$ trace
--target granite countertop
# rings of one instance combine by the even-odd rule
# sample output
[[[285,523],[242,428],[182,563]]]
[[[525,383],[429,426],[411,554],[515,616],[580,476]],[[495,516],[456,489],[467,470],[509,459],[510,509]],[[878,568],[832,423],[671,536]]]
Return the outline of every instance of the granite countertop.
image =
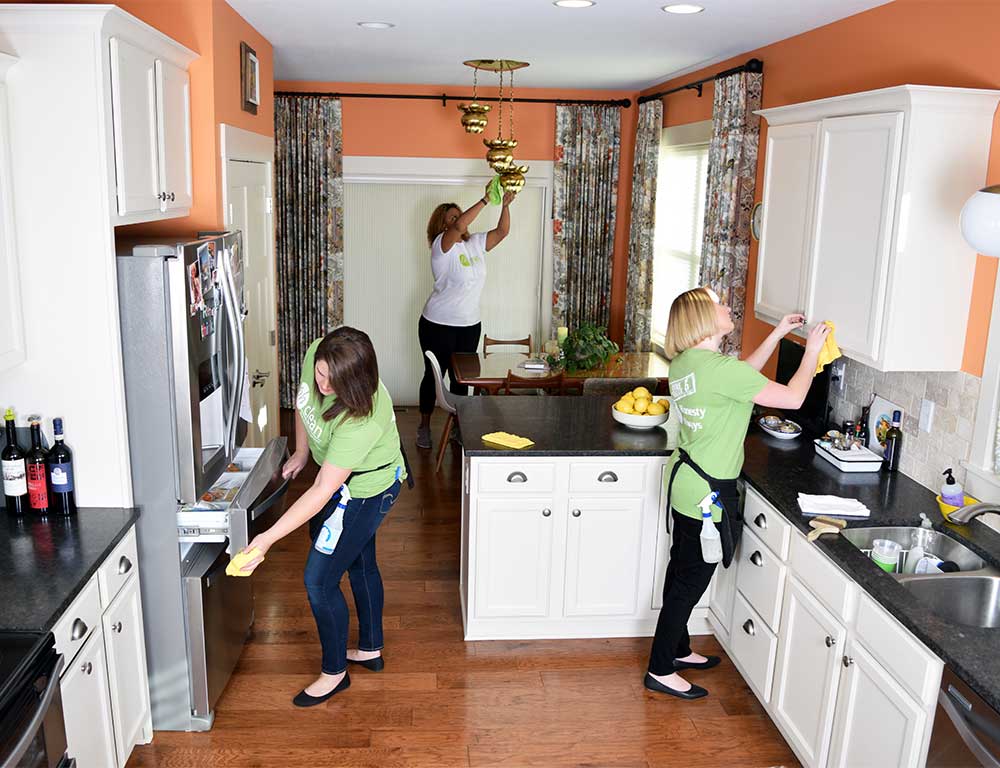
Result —
[[[609,396],[490,396],[462,398],[458,404],[459,419],[466,455],[474,457],[583,455],[590,456],[662,456],[668,454],[666,432],[661,428],[637,430],[624,427],[613,420],[610,409],[617,398]],[[531,439],[536,445],[522,450],[493,449],[481,441],[482,435],[496,431],[503,431]]]
[[[139,517],[136,509],[80,508],[76,515],[66,518],[56,517],[43,520],[29,516],[19,518],[3,513],[4,520],[0,527],[0,630],[48,632],[97,569]]]

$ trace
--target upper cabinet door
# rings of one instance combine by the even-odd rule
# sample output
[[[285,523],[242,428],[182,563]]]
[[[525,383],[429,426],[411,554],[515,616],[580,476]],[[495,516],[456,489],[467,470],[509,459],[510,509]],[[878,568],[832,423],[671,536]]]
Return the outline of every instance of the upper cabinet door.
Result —
[[[901,112],[824,119],[820,126],[820,145],[809,299],[806,313],[811,321],[829,320],[835,322],[838,343],[851,357],[876,365],[879,358],[899,167],[903,118]]]
[[[158,153],[160,173],[159,191],[163,196],[163,210],[167,211],[190,208],[192,201],[190,113],[190,90],[188,72],[163,60],[157,60],[155,64],[157,99],[157,120],[159,127]]]
[[[776,322],[786,314],[804,311],[805,305],[816,168],[816,148],[819,132],[818,121],[768,128],[764,185],[762,231],[758,254],[755,312],[760,318]]]
[[[19,271],[13,213],[13,191],[10,162],[6,85],[0,81],[0,371],[7,370],[21,364],[26,356]],[[0,60],[7,55],[0,53]]]
[[[155,59],[153,55],[121,39],[110,38],[115,157],[118,211],[121,216],[146,213],[158,213],[161,209],[160,188],[157,169],[158,149],[156,115]]]

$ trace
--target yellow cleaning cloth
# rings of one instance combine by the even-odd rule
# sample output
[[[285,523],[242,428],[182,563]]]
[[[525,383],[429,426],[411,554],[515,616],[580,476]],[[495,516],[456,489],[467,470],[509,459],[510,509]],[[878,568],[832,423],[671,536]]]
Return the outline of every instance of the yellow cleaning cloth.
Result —
[[[251,576],[252,571],[247,571],[241,570],[246,566],[261,553],[256,547],[246,552],[242,551],[233,556],[226,568],[226,573],[228,576],[243,577]]]
[[[486,443],[493,446],[505,448],[520,449],[534,445],[533,441],[529,439],[504,432],[496,432],[481,436],[482,440]]]
[[[841,352],[834,338],[835,327],[833,323],[829,321],[824,321],[826,325],[831,329],[819,354],[815,375],[822,371],[825,366],[842,356]]]

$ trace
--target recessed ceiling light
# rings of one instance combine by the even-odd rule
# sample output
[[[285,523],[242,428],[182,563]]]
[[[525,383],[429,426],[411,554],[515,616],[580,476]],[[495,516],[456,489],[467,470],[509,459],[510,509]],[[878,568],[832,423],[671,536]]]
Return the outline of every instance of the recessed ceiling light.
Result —
[[[393,28],[395,25],[387,22],[371,21],[365,22],[358,22],[358,26],[367,29],[372,29],[381,30]]]
[[[593,0],[554,0],[553,5],[564,8],[584,8],[592,6],[596,4]]]
[[[662,7],[662,10],[669,13],[686,15],[691,14],[696,14],[705,10],[703,6],[692,4],[682,3],[680,4],[671,4]]]

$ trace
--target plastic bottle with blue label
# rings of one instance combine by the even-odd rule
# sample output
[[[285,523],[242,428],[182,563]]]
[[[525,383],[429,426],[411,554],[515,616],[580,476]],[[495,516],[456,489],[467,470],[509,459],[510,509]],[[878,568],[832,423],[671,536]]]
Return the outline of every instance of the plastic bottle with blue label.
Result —
[[[702,529],[700,535],[700,541],[703,561],[708,564],[717,563],[724,559],[720,534],[712,519],[711,507],[718,497],[717,492],[710,492],[699,504],[702,515]]]
[[[351,497],[348,487],[345,482],[341,487],[339,492],[340,496],[337,506],[324,523],[314,545],[315,549],[323,554],[332,554],[335,549],[343,530],[344,514]]]

